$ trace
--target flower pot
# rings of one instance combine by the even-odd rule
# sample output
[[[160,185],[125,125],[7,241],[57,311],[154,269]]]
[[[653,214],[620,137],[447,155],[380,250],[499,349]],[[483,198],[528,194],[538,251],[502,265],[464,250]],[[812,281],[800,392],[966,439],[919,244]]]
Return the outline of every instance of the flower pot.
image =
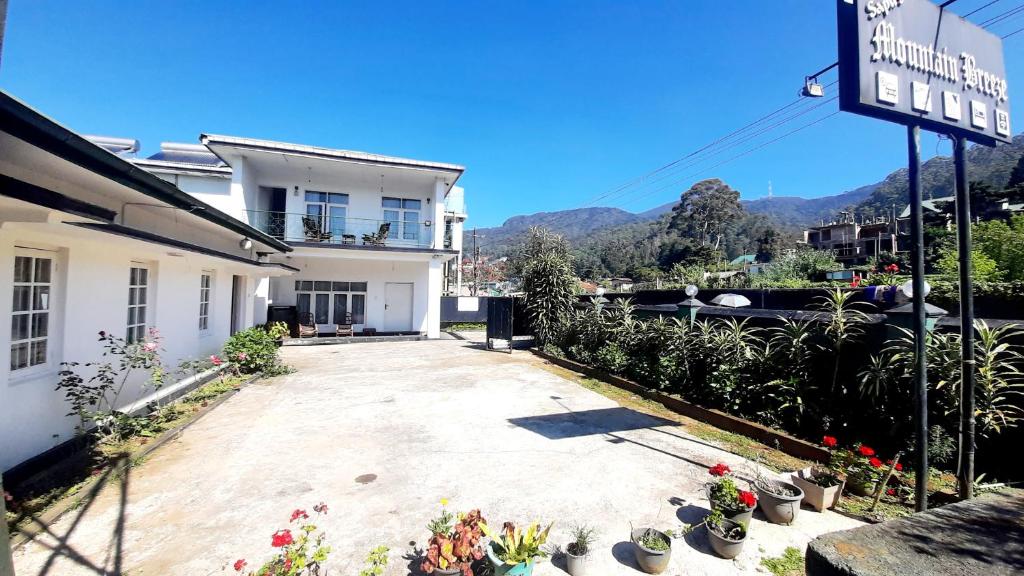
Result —
[[[641,570],[647,573],[654,574],[663,572],[668,566],[671,556],[671,540],[665,533],[654,530],[670,547],[666,550],[652,550],[643,546],[639,542],[640,539],[648,529],[646,528],[639,528],[632,531],[631,536],[636,560]]]
[[[778,481],[778,483],[796,492],[795,496],[787,496],[775,494],[764,489],[759,486],[755,486],[758,496],[760,508],[770,522],[778,524],[791,524],[795,519],[800,508],[800,503],[804,496],[804,492],[798,487],[789,483]]]
[[[865,476],[861,474],[851,474],[846,481],[845,487],[855,494],[861,496],[873,496],[876,488],[876,483]]]
[[[715,553],[726,559],[732,559],[739,555],[747,538],[747,531],[745,530],[741,539],[737,540],[728,539],[724,535],[709,527],[707,529],[710,544]],[[723,524],[726,530],[734,528],[738,523],[727,520],[723,520]]]
[[[758,507],[756,502],[754,506],[747,508],[743,507],[731,508],[724,508],[715,503],[711,496],[711,487],[714,485],[708,482],[705,486],[705,491],[711,507],[712,511],[720,511],[725,518],[743,525],[749,527],[753,512]]]
[[[813,468],[806,468],[791,474],[792,483],[804,491],[804,501],[820,512],[833,507],[838,504],[845,484],[845,478],[841,475],[836,475],[840,480],[839,484],[829,487],[824,487],[815,483],[813,479],[826,472]]]
[[[506,563],[497,556],[493,543],[489,543],[486,547],[486,555],[493,568],[495,576],[531,576],[536,562],[536,558],[531,559],[529,562],[523,562],[513,565]]]
[[[586,566],[588,559],[588,554],[581,555],[577,556],[566,550],[565,554],[566,564],[566,570],[570,576],[584,576],[586,573]]]
[[[457,576],[462,574],[462,569],[455,567],[451,567],[444,569],[438,567],[434,569],[433,574],[439,576]]]

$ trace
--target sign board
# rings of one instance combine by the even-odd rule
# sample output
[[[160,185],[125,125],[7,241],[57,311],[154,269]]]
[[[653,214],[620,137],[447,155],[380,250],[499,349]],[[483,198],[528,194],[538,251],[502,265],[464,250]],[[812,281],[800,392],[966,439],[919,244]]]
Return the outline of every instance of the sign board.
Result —
[[[1001,39],[929,0],[838,0],[839,69],[841,110],[909,125],[919,125],[922,129],[962,137],[986,145],[1011,141],[1010,106]]]
[[[479,311],[479,297],[458,297],[457,304],[457,310],[464,312],[474,312]]]

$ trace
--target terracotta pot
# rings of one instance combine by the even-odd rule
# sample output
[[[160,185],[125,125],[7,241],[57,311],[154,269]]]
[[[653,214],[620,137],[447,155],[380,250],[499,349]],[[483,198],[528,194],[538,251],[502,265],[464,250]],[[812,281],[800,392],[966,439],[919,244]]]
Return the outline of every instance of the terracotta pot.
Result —
[[[840,481],[839,485],[828,487],[820,486],[813,481],[814,478],[827,472],[811,467],[792,473],[791,477],[794,485],[802,489],[805,495],[804,501],[820,512],[833,507],[839,503],[845,483],[845,477],[840,474],[834,474]]]

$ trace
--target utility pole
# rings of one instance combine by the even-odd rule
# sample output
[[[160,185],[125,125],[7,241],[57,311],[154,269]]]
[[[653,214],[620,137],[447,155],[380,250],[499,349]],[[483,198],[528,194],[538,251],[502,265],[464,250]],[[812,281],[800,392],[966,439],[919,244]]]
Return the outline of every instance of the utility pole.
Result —
[[[480,255],[477,239],[480,237],[477,233],[477,228],[474,227],[472,236],[473,240],[473,283],[471,292],[473,296],[478,296],[478,274]]]
[[[958,240],[961,337],[961,386],[960,461],[958,465],[959,496],[967,500],[973,497],[975,441],[975,384],[974,316],[971,250],[972,245],[970,196],[966,152],[966,139],[958,136],[954,140],[957,236]]]

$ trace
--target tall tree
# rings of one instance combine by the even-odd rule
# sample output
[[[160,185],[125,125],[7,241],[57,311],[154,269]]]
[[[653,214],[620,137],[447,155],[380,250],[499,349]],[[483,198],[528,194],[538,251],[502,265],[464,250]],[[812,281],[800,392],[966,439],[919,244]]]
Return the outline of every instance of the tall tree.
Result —
[[[743,215],[743,209],[739,201],[740,194],[718,178],[701,181],[695,184],[681,195],[680,203],[675,207],[669,225],[669,229],[694,239],[702,246],[711,246],[715,251],[719,248],[725,233],[731,224]]]
[[[511,268],[522,279],[523,289],[526,294],[526,306],[527,314],[539,344],[543,345],[549,341],[568,317],[577,289],[577,279],[574,273],[568,245],[564,238],[540,227],[531,227],[527,239],[518,255],[513,259]]]

